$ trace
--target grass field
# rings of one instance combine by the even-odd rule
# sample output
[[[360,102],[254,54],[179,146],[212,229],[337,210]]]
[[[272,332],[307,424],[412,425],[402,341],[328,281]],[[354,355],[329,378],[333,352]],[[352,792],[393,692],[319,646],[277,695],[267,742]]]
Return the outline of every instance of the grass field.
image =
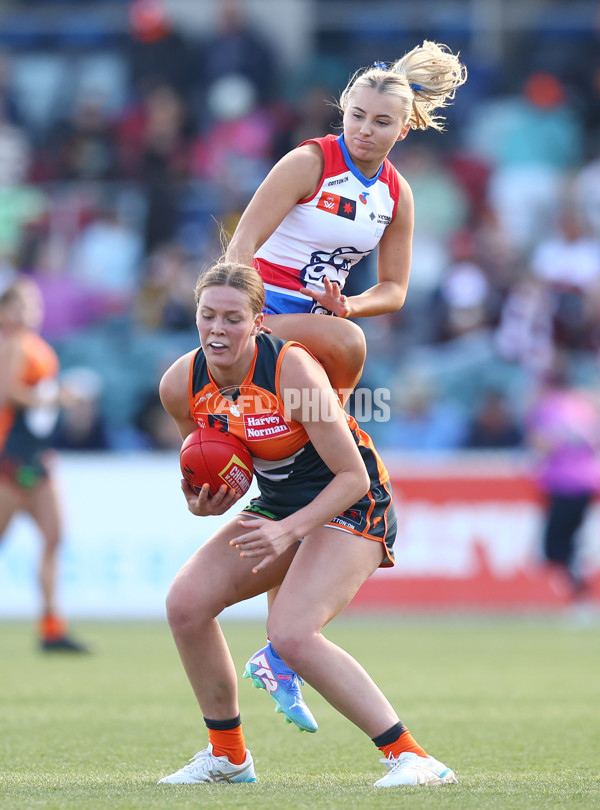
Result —
[[[135,808],[310,808],[451,808],[462,810],[489,808],[600,808],[599,727],[600,691],[600,627],[570,627],[558,620],[395,619],[338,619],[325,634],[351,652],[367,667],[422,745],[455,770],[460,784],[438,788],[400,788],[375,791],[371,785],[384,771],[372,742],[331,709],[309,686],[304,693],[321,727],[316,735],[301,734],[283,721],[266,694],[241,681],[240,696],[246,739],[254,757],[258,780],[254,785],[156,786],[157,779],[179,767],[206,743],[206,732],[165,624],[141,623],[79,624],[76,631],[95,645],[95,655],[82,657],[44,656],[34,649],[30,624],[5,622],[0,628],[0,809],[25,810],[32,808],[129,810]],[[225,621],[224,625],[238,669],[263,641],[263,624]]]

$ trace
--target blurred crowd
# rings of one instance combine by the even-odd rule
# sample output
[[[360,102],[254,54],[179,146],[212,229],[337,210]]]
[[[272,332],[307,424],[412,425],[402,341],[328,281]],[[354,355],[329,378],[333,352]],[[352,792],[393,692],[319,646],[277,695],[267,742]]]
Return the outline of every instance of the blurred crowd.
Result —
[[[242,2],[221,1],[214,30],[194,37],[176,25],[161,0],[135,0],[128,4],[128,32],[115,47],[65,53],[6,45],[0,57],[0,290],[21,272],[37,280],[46,303],[45,337],[57,348],[65,373],[82,388],[82,406],[61,427],[61,447],[92,450],[178,446],[178,440],[163,414],[155,392],[160,374],[174,358],[195,345],[193,287],[199,269],[219,254],[249,198],[275,161],[303,139],[335,132],[339,119],[333,102],[354,69],[380,59],[393,59],[431,35],[426,29],[412,33],[405,49],[355,34],[350,55],[330,41],[327,59],[316,36],[314,59],[290,72],[276,46],[258,28]],[[362,386],[391,389],[392,420],[366,426],[383,448],[444,451],[459,448],[518,448],[523,446],[528,408],[538,386],[566,356],[574,383],[593,391],[598,382],[600,335],[600,18],[590,28],[553,41],[533,30],[507,48],[511,63],[494,63],[470,51],[469,41],[443,40],[461,51],[471,76],[449,111],[446,134],[413,132],[390,155],[414,191],[416,225],[408,302],[399,313],[362,322],[370,348]],[[375,273],[374,261],[366,261],[360,284]]]

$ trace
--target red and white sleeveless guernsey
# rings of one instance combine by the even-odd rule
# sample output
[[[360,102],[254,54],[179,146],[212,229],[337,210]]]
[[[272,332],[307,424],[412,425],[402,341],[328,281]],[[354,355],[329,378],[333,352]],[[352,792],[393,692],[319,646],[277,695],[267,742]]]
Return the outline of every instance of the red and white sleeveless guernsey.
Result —
[[[298,291],[303,286],[315,290],[324,289],[324,277],[337,282],[343,288],[350,269],[377,246],[386,228],[395,218],[399,196],[399,175],[389,160],[385,160],[374,178],[366,178],[352,162],[342,136],[328,135],[305,142],[319,144],[324,156],[324,169],[320,184],[312,196],[298,202],[271,236],[256,253],[255,264],[264,282],[267,294],[265,311],[269,314],[284,312],[330,312]]]

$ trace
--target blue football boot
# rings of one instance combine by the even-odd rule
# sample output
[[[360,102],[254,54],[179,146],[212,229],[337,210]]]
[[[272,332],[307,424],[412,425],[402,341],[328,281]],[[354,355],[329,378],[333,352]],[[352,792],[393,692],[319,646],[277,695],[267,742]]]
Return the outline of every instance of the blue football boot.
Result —
[[[274,650],[269,641],[266,646],[254,654],[247,663],[243,674],[243,678],[251,678],[255,688],[265,689],[276,704],[275,712],[284,713],[286,722],[295,724],[300,731],[317,732],[318,726],[310,710],[303,699],[300,688],[303,681],[294,671],[287,666]]]

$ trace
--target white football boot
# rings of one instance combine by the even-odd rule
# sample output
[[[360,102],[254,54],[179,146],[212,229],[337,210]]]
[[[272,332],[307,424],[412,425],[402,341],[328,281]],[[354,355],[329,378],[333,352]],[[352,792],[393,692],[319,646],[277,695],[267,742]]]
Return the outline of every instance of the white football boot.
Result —
[[[379,760],[389,769],[389,773],[374,783],[374,787],[391,787],[403,785],[430,785],[433,786],[458,782],[453,771],[442,763],[432,757],[422,757],[412,752],[404,752],[396,758],[392,757]]]
[[[226,756],[216,756],[212,754],[213,746],[209,743],[207,748],[197,753],[190,759],[188,764],[172,774],[161,779],[157,784],[187,784],[210,783],[249,783],[256,782],[256,777],[250,752],[246,749],[246,758],[241,765],[232,764]]]

